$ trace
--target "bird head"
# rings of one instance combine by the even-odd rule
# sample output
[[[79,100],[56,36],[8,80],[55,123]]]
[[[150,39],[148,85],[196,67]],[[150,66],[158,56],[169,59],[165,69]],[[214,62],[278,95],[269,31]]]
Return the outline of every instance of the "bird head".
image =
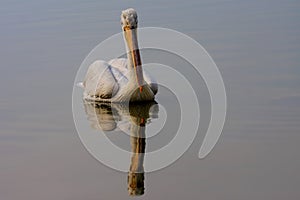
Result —
[[[123,10],[121,16],[121,20],[122,28],[124,31],[130,29],[136,29],[138,24],[137,13],[133,8],[128,8],[130,9]]]

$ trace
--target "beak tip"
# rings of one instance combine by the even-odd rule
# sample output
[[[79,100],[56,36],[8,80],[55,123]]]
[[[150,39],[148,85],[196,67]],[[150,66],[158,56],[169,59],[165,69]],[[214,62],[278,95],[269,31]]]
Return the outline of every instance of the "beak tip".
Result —
[[[139,88],[140,92],[144,91],[143,90],[143,87],[141,85]]]

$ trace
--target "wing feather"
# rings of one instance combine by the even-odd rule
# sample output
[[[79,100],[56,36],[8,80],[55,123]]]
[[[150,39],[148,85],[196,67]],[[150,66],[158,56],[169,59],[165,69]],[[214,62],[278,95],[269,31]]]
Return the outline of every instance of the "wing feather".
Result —
[[[153,78],[147,71],[146,72],[144,68],[143,70],[143,75],[144,79],[148,85],[149,85],[151,89],[154,94],[155,95],[158,91],[158,85],[155,79],[156,78]]]
[[[116,58],[118,59],[113,59],[108,62],[112,67],[118,69],[125,77],[128,72],[128,62],[126,58]],[[158,90],[158,85],[156,81],[148,72],[143,69],[143,75],[144,79],[146,82],[150,87],[153,93],[156,94]],[[117,80],[119,80],[118,77]],[[115,72],[114,74],[116,74]]]
[[[85,89],[85,93],[87,97],[96,98],[108,99],[113,97],[118,91],[119,90],[119,86],[112,72],[111,66],[107,63],[104,61],[98,60],[91,64],[89,67],[83,83]]]

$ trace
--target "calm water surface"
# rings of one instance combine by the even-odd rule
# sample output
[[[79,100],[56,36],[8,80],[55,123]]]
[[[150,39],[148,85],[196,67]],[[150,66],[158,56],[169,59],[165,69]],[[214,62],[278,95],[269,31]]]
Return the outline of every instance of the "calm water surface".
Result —
[[[284,1],[274,0],[258,1],[216,0],[160,1],[156,0],[144,2],[138,1],[107,2],[75,0],[46,1],[9,1],[3,0],[0,9],[0,55],[1,61],[0,86],[1,90],[0,111],[0,159],[0,198],[9,200],[22,199],[92,199],[130,199],[127,189],[129,174],[112,170],[99,163],[86,151],[79,139],[73,121],[71,103],[73,83],[78,68],[85,57],[95,45],[120,30],[119,16],[122,9],[133,6],[139,12],[140,26],[154,26],[170,28],[180,31],[192,37],[205,47],[217,64],[222,74],[227,91],[228,101],[228,114],[223,134],[213,151],[203,161],[196,158],[209,118],[209,111],[206,107],[209,98],[203,81],[199,81],[198,93],[204,105],[199,134],[191,147],[177,162],[162,170],[144,175],[145,194],[138,198],[145,199],[292,199],[300,199],[299,151],[300,135],[300,70],[299,66],[300,56],[300,3],[296,1]],[[159,141],[167,141],[173,136],[169,130],[170,135],[146,143],[146,149],[154,149],[164,145]],[[163,88],[157,98],[176,106],[167,90]],[[151,59],[155,55],[145,51],[142,58]],[[118,136],[110,135],[111,139],[118,143]]]

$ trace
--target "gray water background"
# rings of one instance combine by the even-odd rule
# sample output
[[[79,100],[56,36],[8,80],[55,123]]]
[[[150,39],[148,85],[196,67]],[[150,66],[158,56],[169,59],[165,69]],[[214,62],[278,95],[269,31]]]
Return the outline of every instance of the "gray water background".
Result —
[[[228,115],[222,136],[211,154],[203,160],[196,158],[203,136],[199,135],[189,150],[175,163],[169,167],[157,172],[146,174],[146,192],[142,199],[300,199],[300,193],[300,160],[299,148],[300,136],[300,70],[299,66],[300,56],[300,5],[299,1],[258,0],[250,1],[225,0],[149,1],[86,1],[80,0],[8,1],[2,0],[0,10],[0,58],[1,62],[0,73],[0,198],[5,200],[26,199],[115,199],[130,199],[127,194],[127,174],[111,170],[92,158],[84,148],[77,135],[72,116],[71,101],[73,82],[78,68],[84,58],[94,46],[113,34],[120,32],[119,14],[121,10],[133,6],[139,13],[140,27],[153,26],[171,28],[191,36],[206,48],[220,69],[227,90],[228,102]]]

